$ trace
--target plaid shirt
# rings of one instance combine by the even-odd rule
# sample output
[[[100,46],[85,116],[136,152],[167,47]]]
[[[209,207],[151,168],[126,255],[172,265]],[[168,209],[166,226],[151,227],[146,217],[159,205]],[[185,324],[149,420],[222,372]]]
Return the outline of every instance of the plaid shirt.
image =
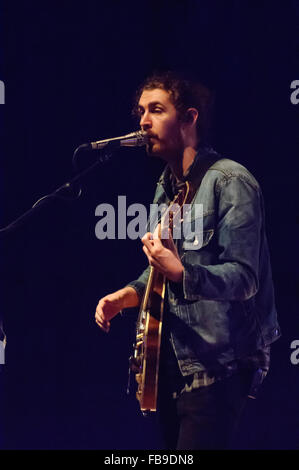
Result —
[[[173,398],[176,398],[183,393],[192,391],[192,390],[207,386],[224,379],[228,378],[242,370],[251,370],[257,373],[255,379],[258,383],[253,384],[253,388],[250,393],[251,398],[255,398],[258,390],[258,387],[266,376],[270,366],[270,346],[266,346],[245,357],[239,358],[217,367],[213,370],[203,370],[187,376],[183,376],[179,368],[177,360],[171,342],[169,332],[169,327],[166,317],[163,323],[163,331],[161,349],[160,377],[171,391]],[[167,304],[165,314],[167,315]]]
[[[206,371],[198,372],[190,376],[183,377],[184,384],[181,389],[173,392],[173,398],[176,398],[184,392],[189,392],[195,389],[213,384],[217,381],[227,378],[240,371],[245,369],[255,371],[257,372],[260,379],[260,384],[267,374],[270,363],[270,346],[268,346],[261,350],[260,350],[248,357],[233,361],[225,365],[222,371],[213,375]],[[256,398],[256,394],[259,388],[255,386],[253,391],[251,391],[249,396],[252,398]]]

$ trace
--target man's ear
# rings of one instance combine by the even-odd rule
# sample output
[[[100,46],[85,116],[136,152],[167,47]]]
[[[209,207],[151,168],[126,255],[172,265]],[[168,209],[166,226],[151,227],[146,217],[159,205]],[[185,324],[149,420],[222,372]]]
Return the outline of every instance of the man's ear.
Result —
[[[196,125],[196,123],[198,119],[199,114],[197,109],[195,108],[188,108],[185,114],[184,118],[184,122],[191,124]]]
[[[195,108],[188,108],[185,113],[182,120],[181,130],[181,134],[183,138],[186,145],[197,146],[196,142],[198,141],[197,128],[197,121],[199,118],[199,113],[197,109]]]

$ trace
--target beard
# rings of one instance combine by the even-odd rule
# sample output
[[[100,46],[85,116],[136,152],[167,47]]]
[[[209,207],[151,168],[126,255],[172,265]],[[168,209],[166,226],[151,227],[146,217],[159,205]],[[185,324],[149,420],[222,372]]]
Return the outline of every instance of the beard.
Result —
[[[175,160],[181,157],[183,151],[183,147],[181,139],[177,136],[173,138],[166,141],[161,140],[157,137],[155,137],[146,144],[146,151],[148,156],[154,158],[160,158],[168,162]]]
[[[146,151],[148,156],[153,157],[162,157],[161,152],[161,141],[155,136],[149,136],[154,140],[149,140],[147,144],[146,145]]]

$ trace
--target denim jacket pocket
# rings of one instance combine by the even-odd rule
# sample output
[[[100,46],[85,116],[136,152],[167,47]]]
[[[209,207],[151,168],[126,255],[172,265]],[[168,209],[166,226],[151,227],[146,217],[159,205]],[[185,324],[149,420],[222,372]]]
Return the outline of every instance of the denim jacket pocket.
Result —
[[[191,232],[185,236],[182,246],[183,250],[183,258],[184,256],[186,251],[195,251],[199,250],[208,245],[212,238],[214,234],[214,229],[208,229],[210,230],[206,230],[199,232]]]

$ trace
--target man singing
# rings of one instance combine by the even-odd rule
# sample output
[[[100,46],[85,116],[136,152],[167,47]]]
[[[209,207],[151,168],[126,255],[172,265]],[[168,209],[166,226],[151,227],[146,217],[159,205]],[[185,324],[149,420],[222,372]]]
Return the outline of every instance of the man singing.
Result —
[[[265,218],[262,194],[258,182],[245,167],[216,153],[207,143],[208,93],[203,86],[168,73],[149,77],[138,90],[135,112],[139,115],[141,129],[148,134],[147,154],[152,158],[161,157],[167,164],[158,182],[154,202],[158,204],[169,204],[187,180],[196,189],[192,205],[203,204],[202,244],[198,247],[196,233],[193,241],[195,249],[190,249],[190,238],[187,245],[184,236],[175,243],[171,236],[167,243],[148,232],[142,239],[144,252],[150,265],[167,278],[163,323],[163,336],[161,349],[158,411],[166,447],[170,449],[225,449],[231,446],[231,440],[248,396],[254,397],[269,368],[270,344],[280,336],[275,305],[269,253],[265,231]],[[138,279],[125,287],[100,299],[96,309],[95,320],[102,330],[109,332],[111,319],[123,309],[140,305],[149,273],[148,267]]]

